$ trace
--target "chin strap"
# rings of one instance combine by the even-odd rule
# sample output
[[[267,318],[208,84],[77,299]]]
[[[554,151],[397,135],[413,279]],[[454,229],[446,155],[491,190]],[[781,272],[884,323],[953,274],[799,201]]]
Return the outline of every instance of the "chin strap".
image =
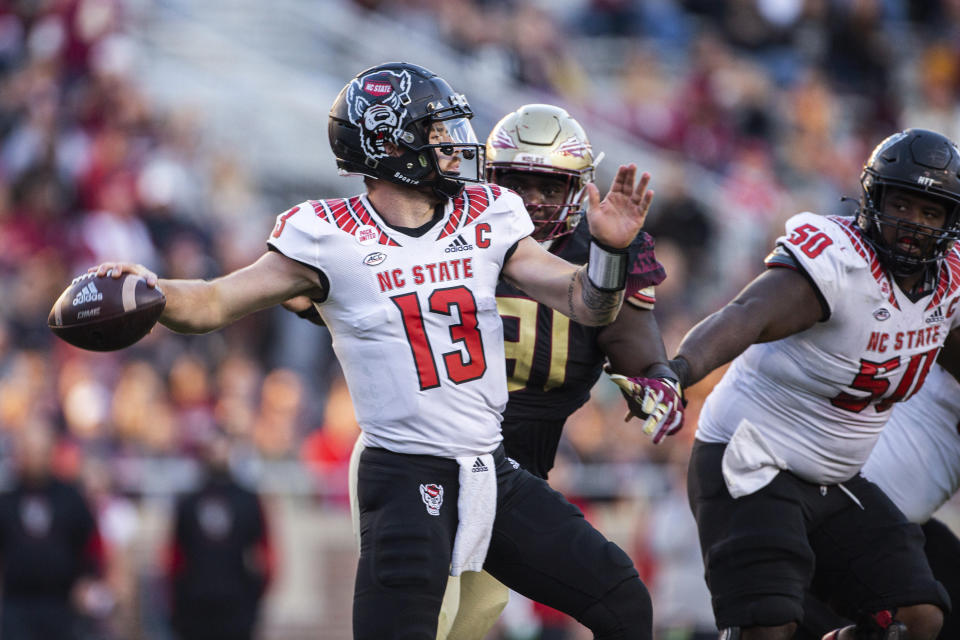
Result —
[[[444,199],[450,199],[458,197],[464,189],[464,183],[450,178],[442,177],[438,177],[432,187],[434,193]]]

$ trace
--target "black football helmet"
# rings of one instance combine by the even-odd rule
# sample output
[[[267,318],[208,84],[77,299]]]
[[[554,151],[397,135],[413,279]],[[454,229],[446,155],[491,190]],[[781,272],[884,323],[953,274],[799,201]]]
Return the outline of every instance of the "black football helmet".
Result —
[[[882,263],[896,275],[911,275],[939,262],[960,236],[960,152],[954,143],[939,133],[921,129],[908,129],[885,139],[873,150],[861,174],[862,198],[856,221],[864,236],[872,245]],[[909,191],[943,205],[947,213],[944,226],[940,228],[905,221],[883,214],[883,202],[890,188]],[[898,241],[891,244],[884,239],[882,231],[885,225],[896,228],[895,238],[909,237],[912,244],[922,249],[918,254],[897,249]]]
[[[358,174],[413,187],[430,186],[437,195],[447,198],[458,196],[465,182],[484,181],[485,148],[478,141],[469,120],[473,115],[465,96],[455,92],[445,80],[423,67],[403,62],[391,62],[362,71],[342,89],[331,108],[328,126],[329,140],[341,174]],[[440,171],[437,152],[460,158],[458,171]],[[439,136],[431,143],[429,130],[438,135],[437,123],[441,123]]]

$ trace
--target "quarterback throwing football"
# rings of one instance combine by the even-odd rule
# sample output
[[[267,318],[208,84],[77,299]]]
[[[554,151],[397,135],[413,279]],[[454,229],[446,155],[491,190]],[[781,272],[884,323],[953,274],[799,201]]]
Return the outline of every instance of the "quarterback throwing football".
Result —
[[[573,615],[602,639],[651,638],[650,598],[626,554],[589,525],[574,505],[504,456],[499,418],[507,399],[502,330],[494,292],[501,277],[582,325],[602,325],[616,319],[627,286],[628,248],[643,223],[652,196],[645,173],[636,185],[636,167],[620,167],[609,194],[601,201],[596,186],[588,185],[589,262],[580,268],[544,250],[531,236],[533,226],[517,194],[494,185],[482,185],[485,150],[472,133],[469,102],[445,81],[424,68],[404,63],[389,63],[363,71],[342,89],[330,112],[329,137],[340,171],[366,176],[367,192],[352,198],[306,201],[280,215],[268,240],[269,250],[252,265],[211,281],[159,280],[168,300],[160,322],[177,331],[197,333],[218,329],[249,313],[304,295],[312,300],[330,330],[362,430],[358,479],[361,549],[354,595],[354,637],[360,640],[434,640],[447,576],[483,568],[516,591]],[[155,285],[158,277],[140,265],[107,262],[92,269],[99,276],[138,273]],[[625,570],[601,577],[588,570],[601,556],[617,558]],[[583,569],[570,571],[573,557]]]

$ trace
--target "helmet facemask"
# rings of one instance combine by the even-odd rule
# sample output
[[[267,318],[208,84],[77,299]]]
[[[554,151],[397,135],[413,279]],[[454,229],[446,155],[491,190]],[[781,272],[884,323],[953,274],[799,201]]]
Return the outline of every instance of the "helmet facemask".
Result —
[[[539,242],[545,242],[566,236],[573,232],[583,215],[584,185],[589,181],[577,172],[561,171],[551,167],[533,169],[528,165],[519,166],[512,164],[504,166],[498,164],[488,167],[487,180],[512,189],[524,199],[525,206],[534,225],[533,238]],[[521,183],[532,180],[542,184],[535,185],[541,196],[541,202],[533,202]],[[557,202],[542,202],[545,199]]]
[[[427,124],[420,127],[425,130],[423,143],[410,145],[410,149],[417,153],[417,163],[422,166],[425,159],[432,171],[428,173],[427,177],[436,193],[445,198],[457,197],[462,189],[464,182],[484,182],[485,147],[479,143],[469,120],[463,116],[444,119],[432,117],[427,120]],[[401,144],[406,145],[405,136],[401,135]]]
[[[858,217],[858,223],[875,250],[880,261],[896,276],[911,276],[939,263],[960,235],[960,203],[913,187],[880,181],[866,172],[862,179],[863,199]],[[946,213],[943,227],[934,227],[883,213],[886,199],[895,196],[898,190],[935,202],[944,208]]]

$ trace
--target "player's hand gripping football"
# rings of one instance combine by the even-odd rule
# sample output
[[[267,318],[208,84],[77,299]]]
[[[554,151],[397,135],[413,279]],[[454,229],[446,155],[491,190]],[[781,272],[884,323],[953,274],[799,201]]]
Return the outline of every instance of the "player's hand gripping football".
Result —
[[[94,267],[88,268],[87,273],[95,273],[97,277],[112,277],[116,279],[120,278],[125,273],[130,273],[135,274],[143,278],[149,287],[155,287],[158,281],[158,276],[147,268],[138,264],[122,262],[106,262]]]
[[[634,186],[637,170],[636,165],[631,164],[619,168],[609,191],[601,201],[598,188],[592,183],[586,185],[589,204],[587,215],[591,235],[600,242],[610,247],[620,249],[629,246],[643,225],[654,194],[646,189],[650,181],[650,174],[646,172],[642,174],[638,183]]]
[[[629,377],[607,371],[612,381],[617,384],[625,398],[629,409],[624,421],[636,417],[643,421],[642,431],[646,434],[652,436],[654,444],[658,444],[665,436],[673,435],[683,427],[685,402],[678,381],[668,378],[655,378]]]

